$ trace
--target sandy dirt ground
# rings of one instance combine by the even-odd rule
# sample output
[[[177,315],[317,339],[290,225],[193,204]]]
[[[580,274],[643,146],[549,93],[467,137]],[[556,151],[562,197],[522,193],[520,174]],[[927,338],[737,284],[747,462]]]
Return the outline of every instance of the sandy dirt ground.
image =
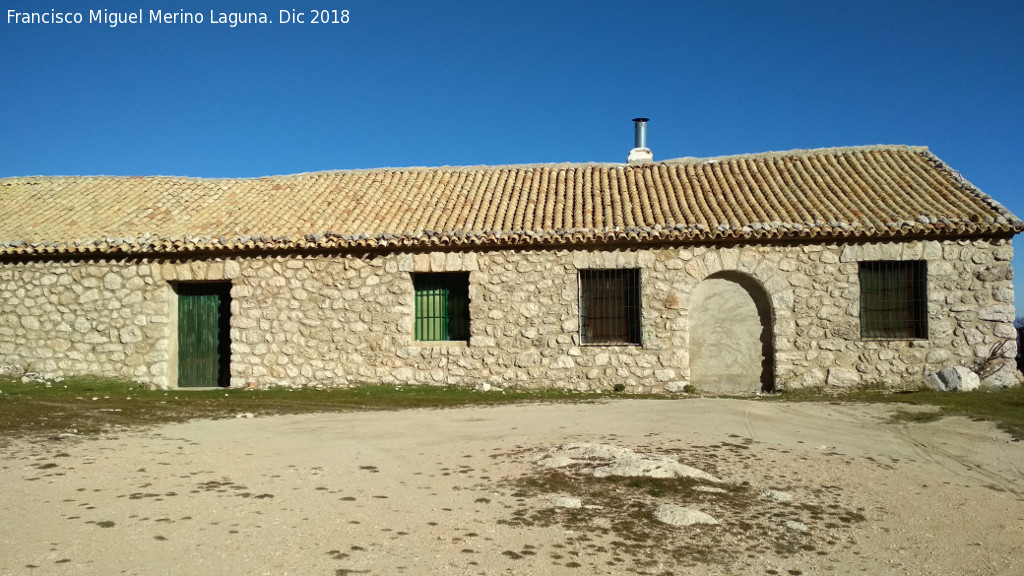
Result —
[[[183,574],[255,575],[530,574],[913,574],[1024,574],[1024,446],[986,423],[951,417],[927,424],[890,422],[895,407],[705,399],[678,401],[621,400],[595,404],[514,406],[397,412],[274,416],[195,422],[111,433],[101,437],[0,441],[0,574],[152,575]],[[665,486],[585,477],[539,467],[535,458],[555,447],[574,442],[600,443],[673,458],[716,475],[722,482],[669,491]],[[669,526],[654,519],[652,509],[665,502],[701,511],[719,520],[719,525]],[[552,506],[556,496],[580,498],[581,509]]]

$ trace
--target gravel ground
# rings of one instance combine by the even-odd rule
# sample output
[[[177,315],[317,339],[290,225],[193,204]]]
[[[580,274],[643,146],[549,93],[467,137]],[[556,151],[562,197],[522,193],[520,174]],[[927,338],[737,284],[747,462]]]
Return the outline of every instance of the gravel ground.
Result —
[[[1024,446],[986,423],[951,417],[931,423],[893,423],[893,406],[704,399],[676,401],[621,400],[597,404],[512,406],[439,410],[263,417],[195,422],[111,433],[101,437],[0,440],[0,574],[152,575],[179,574],[261,575],[528,574],[782,574],[1024,574]],[[664,457],[698,469],[720,480],[594,477],[596,462],[544,465],[559,448],[571,443],[623,448],[664,463]],[[655,518],[713,517],[719,524],[669,525]]]

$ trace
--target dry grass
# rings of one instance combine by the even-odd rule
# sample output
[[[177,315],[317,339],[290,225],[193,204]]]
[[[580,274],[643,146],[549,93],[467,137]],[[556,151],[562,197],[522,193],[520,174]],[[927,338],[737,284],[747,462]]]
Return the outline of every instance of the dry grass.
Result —
[[[835,486],[802,487],[778,486],[798,492],[793,502],[779,502],[765,496],[761,489],[746,482],[708,484],[691,478],[593,477],[584,468],[572,466],[556,470],[542,470],[511,480],[505,488],[519,504],[501,524],[526,528],[555,526],[564,529],[565,541],[548,543],[553,564],[570,566],[569,562],[593,566],[597,559],[610,557],[607,567],[639,574],[661,574],[660,567],[671,566],[682,568],[716,564],[726,571],[753,558],[770,556],[784,558],[807,552],[825,555],[835,548],[850,546],[851,527],[866,520],[862,510],[844,506],[842,492]],[[746,445],[724,443],[658,452],[716,472],[714,463],[732,459],[742,452],[744,458],[758,458],[744,453]],[[667,503],[704,511],[721,522],[717,525],[698,525],[682,528],[661,523],[653,516],[656,506]],[[584,503],[582,508],[556,508],[548,503],[554,496],[572,496]],[[699,486],[714,487],[722,492],[698,491]],[[803,530],[787,528],[787,522],[802,524]],[[522,459],[528,454],[511,454]]]
[[[1005,389],[981,389],[970,392],[941,392],[929,389],[900,390],[896,391],[879,388],[869,388],[840,392],[811,389],[787,391],[771,396],[774,401],[820,401],[905,404],[911,406],[926,406],[939,408],[936,412],[920,411],[901,411],[907,415],[898,413],[895,417],[903,421],[922,422],[931,422],[946,416],[962,416],[974,420],[994,422],[1001,429],[1013,436],[1017,441],[1024,440],[1024,385]]]
[[[149,390],[131,381],[92,376],[81,376],[47,384],[40,382],[23,383],[12,377],[0,376],[0,437],[38,433],[92,433],[111,427],[148,425],[202,418],[228,418],[247,413],[258,415],[423,408],[439,408],[537,402],[585,402],[627,397],[669,399],[665,396],[644,396],[609,393],[582,393],[560,390],[514,390],[481,392],[460,387],[363,385],[346,388],[306,389],[275,388],[268,390],[236,389],[195,390]],[[903,411],[894,416],[902,421],[929,422],[945,416],[956,415],[993,422],[1019,440],[1024,439],[1024,387],[984,390],[966,393],[913,390],[894,391],[875,388],[847,391],[804,389],[757,397],[769,401],[890,403],[938,407],[938,412]]]
[[[152,425],[196,419],[231,418],[246,414],[263,415],[425,408],[440,408],[538,402],[588,402],[622,395],[612,394],[585,394],[566,391],[497,391],[479,392],[469,388],[422,386],[399,387],[378,385],[356,386],[347,388],[301,389],[276,388],[272,389],[150,390],[130,381],[90,376],[74,377],[58,382],[22,382],[14,378],[0,376],[0,438],[29,434],[88,434],[119,427]]]

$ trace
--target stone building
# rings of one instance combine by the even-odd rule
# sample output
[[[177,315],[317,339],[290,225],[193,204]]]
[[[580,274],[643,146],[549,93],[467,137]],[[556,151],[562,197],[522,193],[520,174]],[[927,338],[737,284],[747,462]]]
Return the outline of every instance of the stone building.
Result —
[[[0,369],[55,376],[82,373],[117,375],[160,386],[340,386],[363,383],[538,387],[655,392],[695,389],[741,391],[810,386],[915,386],[941,367],[964,366],[979,372],[990,385],[1016,384],[1011,240],[1024,224],[923,147],[874,146],[655,162],[643,157],[628,164],[564,164],[359,170],[248,179],[206,179],[163,177],[30,177],[0,179]]]

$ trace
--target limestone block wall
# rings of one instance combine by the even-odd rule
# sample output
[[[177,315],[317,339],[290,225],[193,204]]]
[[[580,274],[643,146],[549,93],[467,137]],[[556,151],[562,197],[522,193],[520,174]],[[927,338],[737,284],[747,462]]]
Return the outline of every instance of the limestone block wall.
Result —
[[[0,370],[13,373],[34,372],[49,376],[80,374],[115,375],[149,383],[166,382],[168,362],[168,287],[160,276],[158,267],[149,261],[38,262],[0,263]]]
[[[779,328],[780,339],[792,338],[792,346],[779,351],[780,381],[787,386],[809,386],[824,383],[836,386],[868,385],[913,386],[928,374],[953,364],[978,370],[989,385],[1016,385],[1016,371],[1011,362],[1017,348],[1011,337],[1014,313],[1011,263],[1013,251],[1009,240],[961,240],[940,242],[876,243],[832,246],[804,246],[805,258],[784,260],[779,266],[788,272],[786,278],[793,289],[793,325]],[[865,341],[860,338],[858,261],[915,260],[927,262],[928,340]]]
[[[578,340],[575,268],[568,253],[496,253],[454,253],[370,255],[362,257],[321,257],[243,260],[232,290],[232,385],[343,385],[375,382],[462,385],[576,386],[582,381],[576,359],[583,355]],[[416,342],[413,336],[413,301],[412,272],[470,272],[470,342]],[[601,371],[615,373],[611,357],[643,355],[641,348],[617,347],[596,358]],[[622,370],[619,379],[653,376],[652,366],[638,369],[632,361],[636,374]],[[636,267],[637,254],[623,257]]]
[[[621,383],[636,391],[655,391],[670,383],[684,385],[686,356],[679,320],[665,322],[665,311],[680,308],[678,297],[666,298],[671,286],[661,278],[669,268],[655,265],[656,259],[678,260],[672,251],[569,252],[559,251],[366,255],[349,257],[259,258],[240,260],[232,289],[232,385],[347,385],[357,383],[411,383],[441,385],[479,385],[605,389]],[[640,268],[642,272],[645,344],[641,346],[582,346],[579,341],[577,272],[579,268]],[[414,306],[411,273],[468,271],[470,287],[470,342],[416,342],[413,335]]]
[[[776,382],[778,387],[875,385],[912,386],[929,373],[951,364],[985,368],[991,384],[1012,384],[1012,249],[1007,241],[979,241],[900,243],[896,244],[691,247],[639,250],[578,251],[556,250],[413,254],[244,260],[233,290],[238,315],[233,321],[233,384],[343,384],[377,382],[605,389],[622,383],[631,391],[660,391],[689,383],[690,296],[706,278],[731,270],[751,277],[762,287],[772,307]],[[907,341],[865,341],[860,338],[858,264],[862,260],[922,260],[928,263],[929,339]],[[579,343],[578,270],[588,268],[637,268],[641,270],[643,346],[590,346]],[[412,333],[413,297],[410,273],[469,271],[471,330],[470,343],[415,343]]]
[[[690,382],[690,312],[694,290],[705,280],[729,273],[747,276],[770,307],[776,387],[878,385],[913,386],[929,373],[953,364],[982,369],[989,384],[1015,384],[1011,245],[1007,239],[893,243],[718,246],[692,246],[646,249],[496,251],[243,257],[189,261],[0,263],[0,364],[48,374],[93,373],[121,375],[160,385],[176,385],[176,283],[217,280],[231,283],[231,385],[341,386],[361,383],[551,387],[601,391],[622,383],[632,393],[677,390]],[[858,262],[866,260],[921,260],[928,264],[928,340],[874,341],[860,339]],[[585,345],[579,340],[579,269],[640,269],[643,344],[639,346]],[[469,272],[470,342],[420,343],[413,338],[413,273]]]

